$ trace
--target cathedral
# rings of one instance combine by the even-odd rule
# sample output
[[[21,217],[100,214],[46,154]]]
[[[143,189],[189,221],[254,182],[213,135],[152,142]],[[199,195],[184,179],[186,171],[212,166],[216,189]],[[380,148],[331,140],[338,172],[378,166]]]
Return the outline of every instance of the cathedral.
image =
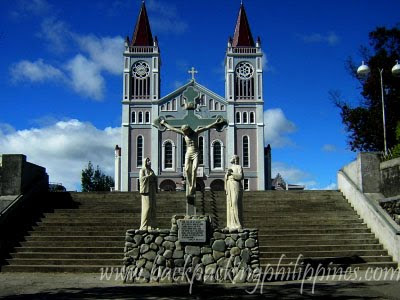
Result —
[[[241,4],[233,36],[228,39],[225,60],[225,96],[218,95],[196,81],[194,67],[188,72],[192,74],[192,79],[181,87],[164,96],[160,96],[161,60],[157,37],[153,37],[145,5],[143,2],[136,24],[132,38],[126,38],[124,50],[122,116],[122,136],[121,147],[117,146],[115,152],[115,191],[137,191],[139,187],[139,172],[144,157],[151,158],[152,168],[158,177],[158,185],[161,190],[176,190],[183,189],[184,171],[185,143],[182,135],[169,131],[160,131],[151,124],[158,117],[182,119],[186,113],[184,107],[186,99],[184,93],[191,86],[197,93],[195,113],[199,118],[210,119],[220,115],[228,121],[228,125],[221,133],[213,129],[202,133],[198,136],[199,154],[199,167],[197,171],[197,189],[223,190],[225,173],[229,166],[232,155],[237,154],[243,167],[244,175],[243,186],[244,190],[251,191],[270,189],[271,167],[270,147],[264,147],[263,86],[262,53],[260,37],[254,41],[243,4]]]

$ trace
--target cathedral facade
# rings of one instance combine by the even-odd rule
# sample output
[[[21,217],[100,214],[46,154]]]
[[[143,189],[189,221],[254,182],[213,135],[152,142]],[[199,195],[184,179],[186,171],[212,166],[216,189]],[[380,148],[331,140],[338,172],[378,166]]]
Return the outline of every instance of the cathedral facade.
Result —
[[[158,117],[182,119],[187,112],[184,108],[185,102],[184,92],[191,86],[199,93],[196,103],[195,113],[198,117],[210,119],[220,115],[228,121],[228,125],[222,133],[213,129],[199,134],[199,166],[197,174],[197,189],[223,190],[224,175],[229,166],[232,155],[238,154],[245,176],[243,184],[245,190],[268,190],[270,179],[270,162],[269,147],[264,149],[263,88],[262,52],[260,39],[254,41],[244,7],[241,5],[233,37],[228,40],[225,61],[225,96],[221,96],[203,86],[195,80],[195,71],[192,67],[192,80],[181,87],[164,96],[160,96],[160,75],[161,60],[157,37],[153,38],[145,5],[143,2],[132,38],[125,41],[124,60],[122,114],[122,137],[121,148],[116,147],[116,160],[115,189],[122,191],[137,191],[139,186],[138,176],[144,157],[149,157],[152,163],[152,167],[158,177],[158,186],[163,190],[183,189],[181,184],[184,172],[185,143],[181,135],[170,131],[161,132],[151,124]]]

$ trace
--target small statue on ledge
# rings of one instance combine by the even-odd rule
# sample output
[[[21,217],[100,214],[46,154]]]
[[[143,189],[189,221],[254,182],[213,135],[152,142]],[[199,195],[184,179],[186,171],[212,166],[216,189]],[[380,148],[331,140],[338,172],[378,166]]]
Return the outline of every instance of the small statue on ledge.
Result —
[[[227,171],[225,175],[225,188],[227,199],[227,227],[230,231],[242,229],[243,225],[243,192],[242,181],[244,177],[243,170],[239,163],[239,159],[238,155],[234,155],[231,159],[231,166]]]
[[[139,174],[140,187],[139,192],[140,190],[142,204],[141,217],[141,224],[140,229],[143,230],[156,229],[156,204],[157,182],[157,177],[154,172],[151,168],[151,162],[149,158],[144,158]]]

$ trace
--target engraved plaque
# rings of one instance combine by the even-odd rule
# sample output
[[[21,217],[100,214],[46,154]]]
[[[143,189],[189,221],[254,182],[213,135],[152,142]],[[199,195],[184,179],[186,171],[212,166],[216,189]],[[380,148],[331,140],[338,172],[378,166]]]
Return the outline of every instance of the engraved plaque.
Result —
[[[178,238],[180,242],[205,242],[206,240],[206,220],[183,219],[179,219],[181,220],[178,220]]]

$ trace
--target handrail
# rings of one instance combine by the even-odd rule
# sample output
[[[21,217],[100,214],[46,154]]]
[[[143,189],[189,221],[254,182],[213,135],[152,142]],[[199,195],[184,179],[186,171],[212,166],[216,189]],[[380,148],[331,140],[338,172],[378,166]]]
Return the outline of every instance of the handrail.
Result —
[[[365,202],[369,207],[369,208],[373,210],[382,217],[383,220],[396,235],[400,235],[400,227],[386,212],[379,204],[372,200],[367,196],[363,193],[362,193],[358,187],[346,173],[339,169],[338,173],[342,175],[357,192],[363,197]]]

